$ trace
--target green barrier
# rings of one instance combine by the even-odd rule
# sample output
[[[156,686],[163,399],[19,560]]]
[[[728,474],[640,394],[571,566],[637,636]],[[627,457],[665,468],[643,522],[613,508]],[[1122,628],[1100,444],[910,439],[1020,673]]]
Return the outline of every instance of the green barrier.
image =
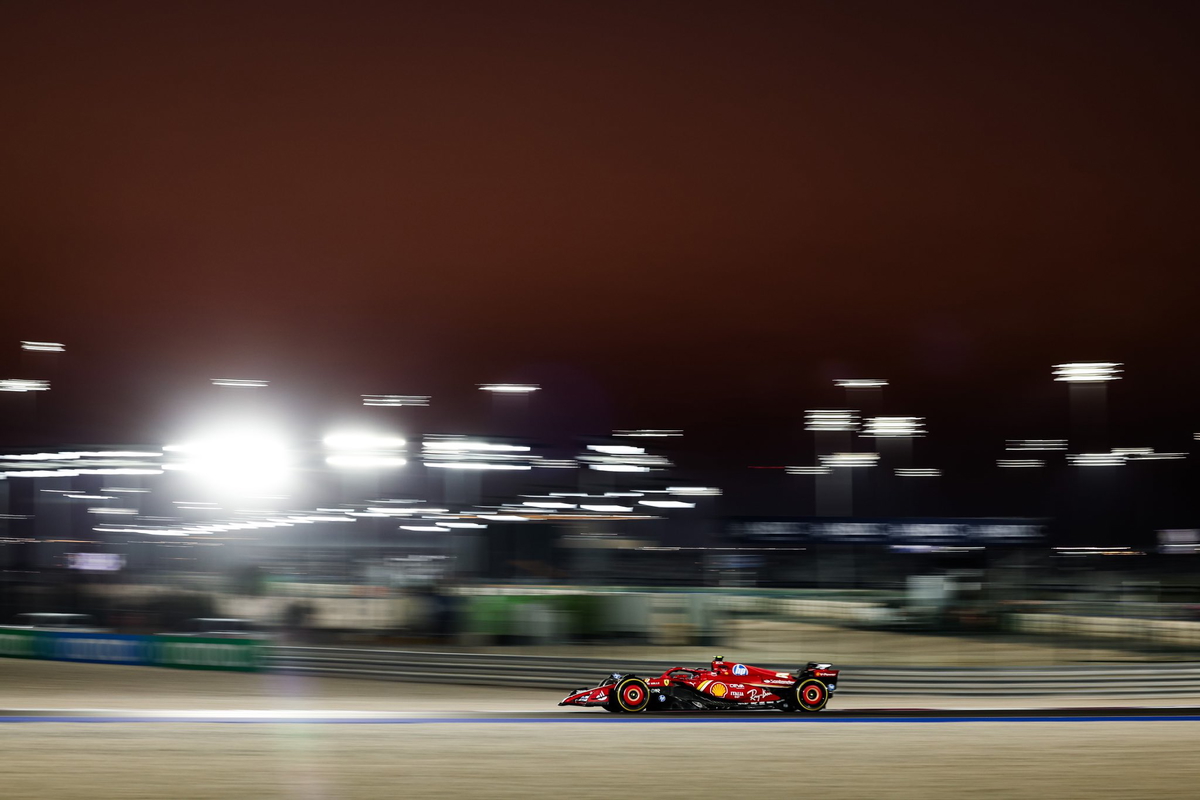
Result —
[[[41,639],[36,631],[28,630],[0,630],[0,657],[29,658],[44,658],[43,648],[39,646]]]
[[[566,633],[573,638],[589,639],[598,636],[601,631],[603,597],[584,595],[561,595],[553,598],[556,609],[566,617],[567,625]]]
[[[602,634],[606,597],[580,594],[565,595],[479,595],[463,597],[460,606],[462,632],[492,637],[521,636],[524,632],[518,628],[517,608],[528,603],[546,606],[560,614],[564,625],[562,633],[572,638],[593,638]]]
[[[163,635],[154,637],[152,663],[157,666],[192,669],[247,671],[258,671],[262,664],[262,642],[258,640]]]
[[[507,635],[511,628],[513,603],[512,598],[502,596],[474,596],[467,599],[464,610],[466,633],[483,634],[494,637]]]
[[[263,640],[224,638],[207,638],[169,635],[145,636],[10,629],[0,629],[0,657],[147,665],[191,669],[256,671],[262,668]]]

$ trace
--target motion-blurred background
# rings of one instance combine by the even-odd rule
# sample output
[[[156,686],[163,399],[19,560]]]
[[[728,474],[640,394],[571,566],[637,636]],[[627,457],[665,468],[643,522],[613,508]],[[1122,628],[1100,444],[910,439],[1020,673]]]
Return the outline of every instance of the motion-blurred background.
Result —
[[[577,796],[735,794],[847,796],[1194,797],[1193,704],[1200,695],[1200,529],[1195,302],[1200,138],[1198,4],[1161,2],[378,2],[0,2],[0,795],[33,798],[563,796],[562,764]],[[752,724],[644,726],[640,716],[554,708],[564,690],[612,673],[706,663],[716,654],[777,670],[830,661],[842,670],[834,703],[813,720],[859,720],[870,703],[894,716],[917,701],[965,726]],[[979,704],[1019,705],[1026,716],[1067,703],[1158,703],[1141,721],[978,721]],[[375,712],[378,726],[314,725],[291,714]],[[70,715],[112,713],[102,736]],[[252,709],[283,715],[213,730]]]
[[[1070,362],[1047,368],[1042,379],[1062,392],[1045,416],[1069,420],[1062,437],[997,440],[985,468],[931,442],[974,435],[942,429],[935,417],[888,415],[886,378],[846,378],[831,382],[820,408],[799,407],[790,440],[805,442],[807,452],[774,448],[802,463],[693,467],[704,460],[684,429],[616,429],[557,439],[535,435],[566,393],[551,384],[482,384],[464,387],[489,422],[468,432],[430,432],[423,417],[438,401],[425,395],[361,395],[357,411],[322,432],[283,425],[288,387],[247,377],[197,381],[200,412],[177,439],[153,443],[10,449],[0,454],[3,470],[0,611],[10,626],[130,634],[235,635],[283,645],[367,645],[438,650],[481,649],[574,656],[630,647],[645,655],[724,648],[776,664],[813,658],[863,665],[1039,665],[1097,661],[1193,659],[1200,644],[1200,595],[1192,567],[1200,546],[1200,518],[1185,485],[1194,480],[1189,430],[1161,437],[1174,451],[1128,445],[1123,420],[1108,418],[1106,396],[1123,388],[1125,368],[1116,362]],[[25,379],[1,398],[37,426],[42,399],[56,390],[50,379]],[[947,500],[943,481],[961,465],[984,477],[976,508]],[[26,342],[48,375],[71,352],[63,342]]]

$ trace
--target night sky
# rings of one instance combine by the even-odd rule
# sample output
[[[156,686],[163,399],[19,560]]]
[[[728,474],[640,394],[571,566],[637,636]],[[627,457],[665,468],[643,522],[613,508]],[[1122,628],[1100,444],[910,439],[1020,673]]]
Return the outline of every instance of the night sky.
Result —
[[[35,416],[9,413],[0,425],[6,443],[162,441],[210,393],[210,377],[270,378],[280,415],[317,432],[325,419],[355,415],[361,393],[433,394],[434,406],[399,419],[423,430],[486,430],[489,413],[473,384],[490,380],[542,381],[537,435],[552,441],[624,427],[685,427],[693,466],[737,468],[813,462],[801,411],[843,403],[833,377],[887,377],[886,411],[927,416],[930,437],[918,443],[915,461],[969,476],[992,470],[1006,437],[1066,436],[1067,394],[1049,375],[1060,360],[1119,360],[1127,369],[1110,396],[1114,443],[1185,451],[1199,428],[1195,309],[1200,132],[1196,3],[468,3],[0,2],[0,298],[0,377],[38,377],[17,340],[65,341],[69,350]]]

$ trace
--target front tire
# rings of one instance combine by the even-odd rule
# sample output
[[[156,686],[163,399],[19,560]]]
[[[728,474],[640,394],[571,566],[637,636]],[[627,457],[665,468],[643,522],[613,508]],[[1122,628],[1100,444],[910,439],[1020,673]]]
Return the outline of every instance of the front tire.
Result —
[[[614,687],[610,695],[610,700],[607,707],[610,712],[640,713],[644,711],[650,702],[650,690],[646,681],[635,676],[627,676],[619,681]]]
[[[800,682],[794,687],[791,698],[793,708],[800,711],[809,712],[817,712],[823,709],[829,700],[829,690],[825,683],[815,678],[809,678]]]

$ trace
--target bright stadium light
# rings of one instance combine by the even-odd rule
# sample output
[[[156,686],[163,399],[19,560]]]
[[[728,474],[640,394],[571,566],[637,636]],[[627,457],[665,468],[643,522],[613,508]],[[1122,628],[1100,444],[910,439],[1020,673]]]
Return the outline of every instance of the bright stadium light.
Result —
[[[0,477],[17,477],[30,478],[53,477],[73,477],[81,475],[153,475],[162,474],[163,469],[123,468],[100,468],[96,469],[56,469],[48,470],[32,469],[10,470],[0,471]]]
[[[442,435],[426,438],[422,443],[422,459],[425,466],[446,469],[475,470],[531,470],[540,460],[529,453],[531,446],[492,442],[453,435]]]
[[[539,458],[530,465],[538,468],[561,469],[574,469],[579,467],[579,463],[572,459],[553,459]]]
[[[168,529],[157,529],[137,527],[120,527],[98,526],[91,529],[97,532],[120,533],[132,533],[165,536],[188,536],[188,532]]]
[[[283,482],[292,468],[291,454],[282,440],[255,428],[226,430],[201,439],[163,447],[164,451],[173,455],[177,459],[165,467],[189,473],[219,489],[241,493],[254,493]]]
[[[615,453],[607,452],[582,454],[578,460],[585,463],[593,470],[615,472],[641,472],[672,467],[670,460],[661,455],[647,454],[639,448],[632,448],[635,452],[627,452],[623,451]]]
[[[263,388],[268,386],[269,382],[265,380],[251,379],[213,378],[211,381],[213,385],[222,387],[235,388]]]
[[[823,466],[838,468],[863,468],[876,466],[880,457],[878,453],[847,453],[843,452],[819,456],[819,460]]]
[[[1003,468],[1040,468],[1045,466],[1045,461],[1037,459],[997,459],[997,466]]]
[[[824,475],[831,474],[832,470],[829,466],[788,466],[785,468],[786,474],[793,475]]]
[[[395,395],[381,394],[373,394],[369,395],[362,395],[363,406],[388,407],[426,407],[430,405],[431,397],[427,396]]]
[[[400,437],[362,432],[347,432],[331,433],[323,438],[323,443],[331,449],[338,450],[371,451],[378,450],[400,449],[406,447],[406,440]]]
[[[111,463],[111,459],[126,458],[154,458],[161,457],[162,451],[123,451],[113,450],[111,451],[74,451],[46,452],[19,454],[6,454],[0,455],[0,459],[6,460],[35,461],[71,461],[79,463],[87,462],[92,463],[89,459],[104,459]]]
[[[1125,448],[1112,448],[1112,454],[1123,456],[1130,460],[1136,461],[1151,460],[1181,460],[1186,458],[1186,454],[1177,452],[1157,452],[1151,447],[1129,447]]]
[[[65,352],[65,345],[61,343],[49,342],[25,341],[21,341],[21,349],[25,351],[38,352]]]
[[[404,457],[373,454],[339,454],[329,456],[324,460],[327,465],[340,468],[360,469],[379,468],[398,468],[406,465],[407,461]]]
[[[1092,383],[1119,380],[1122,364],[1118,362],[1073,362],[1055,365],[1053,373],[1055,381],[1082,383]]]
[[[48,380],[26,379],[0,379],[0,392],[15,392],[19,393],[30,392],[46,391],[50,390],[50,384]]]
[[[423,442],[422,447],[428,451],[449,452],[527,452],[531,450],[531,446],[488,442],[476,440],[458,439],[434,439]]]
[[[1074,466],[1121,466],[1125,464],[1127,459],[1125,455],[1110,452],[1108,453],[1092,453],[1074,454],[1068,455],[1069,462]]]
[[[859,428],[859,412],[854,410],[805,410],[805,430],[812,431],[853,431]]]
[[[497,393],[511,393],[515,394],[536,392],[542,388],[536,384],[498,383],[478,384],[479,390]]]
[[[410,516],[420,514],[444,514],[450,510],[446,508],[426,507],[415,507],[409,506],[397,508],[385,506],[367,506],[367,512],[380,513],[390,516]]]
[[[694,508],[696,504],[681,501],[667,500],[639,500],[637,504],[658,508]]]
[[[1067,448],[1067,439],[1011,439],[1006,441],[1006,450],[1013,451],[1065,451]]]
[[[942,475],[941,469],[933,468],[895,468],[894,472],[897,477],[936,477]]]
[[[880,388],[888,385],[888,381],[884,379],[873,379],[861,378],[859,379],[838,379],[834,380],[835,386],[852,389],[865,388]]]
[[[644,448],[634,446],[622,445],[588,445],[587,449],[606,454],[621,455],[630,455],[643,454],[646,452]]]
[[[680,437],[684,435],[682,429],[626,429],[622,430],[613,430],[613,437],[657,438],[663,438]]]
[[[436,468],[466,470],[532,470],[531,466],[527,464],[503,463],[494,463],[470,461],[425,461],[423,466]]]
[[[901,437],[919,437],[925,434],[923,418],[911,416],[881,416],[867,418],[864,423],[862,435],[866,437],[882,438]]]

